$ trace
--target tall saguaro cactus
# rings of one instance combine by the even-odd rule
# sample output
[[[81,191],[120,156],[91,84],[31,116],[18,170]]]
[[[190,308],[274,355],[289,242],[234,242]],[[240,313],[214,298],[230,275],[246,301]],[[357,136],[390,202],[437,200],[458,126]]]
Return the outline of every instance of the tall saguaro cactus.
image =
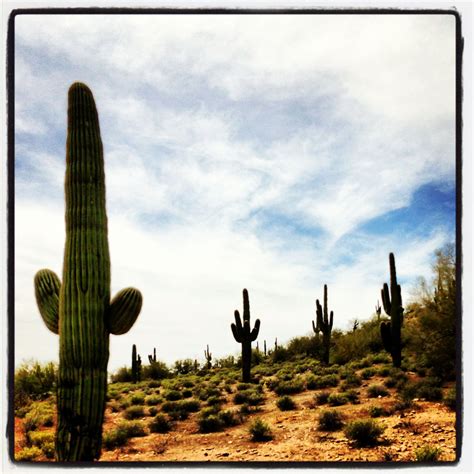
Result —
[[[154,348],[153,351],[153,356],[149,354],[148,357],[150,365],[157,362],[156,353],[156,348]]]
[[[322,307],[318,299],[316,301],[316,326],[313,320],[312,323],[313,331],[317,334],[321,332],[323,336],[323,361],[325,364],[329,364],[330,347],[331,333],[333,325],[333,312],[332,310],[328,316],[327,289],[327,285],[324,285],[324,299],[323,303],[324,307]]]
[[[243,291],[243,324],[238,310],[235,310],[234,317],[235,315],[235,324],[231,323],[231,330],[236,341],[242,345],[242,381],[245,383],[250,382],[251,360],[251,342],[257,339],[260,326],[260,320],[256,319],[254,328],[250,330],[250,313],[248,292],[246,288]]]
[[[132,380],[135,384],[136,383],[141,380],[141,357],[137,352],[136,346],[137,345],[133,344],[132,349],[132,363],[131,367],[132,373]]]
[[[40,270],[35,277],[35,294],[40,313],[48,329],[59,335],[59,370],[57,386],[57,427],[55,441],[55,452],[57,461],[93,461],[100,457],[107,382],[107,367],[109,355],[109,334],[124,334],[131,328],[138,316],[142,305],[142,294],[134,288],[123,289],[110,301],[110,265],[105,197],[105,185],[103,151],[98,116],[92,93],[84,83],[73,83],[68,92],[68,121],[65,182],[66,236],[63,265],[62,282],[52,270]]]
[[[209,349],[209,345],[207,345],[206,348],[206,350],[204,350],[204,353],[206,361],[206,366],[208,370],[212,368],[212,362],[211,364],[212,358],[212,353],[210,353]]]
[[[403,322],[403,315],[404,309],[402,306],[401,288],[397,281],[395,261],[394,253],[389,253],[390,279],[390,291],[387,283],[384,283],[381,293],[384,310],[390,317],[390,322],[382,322],[380,326],[381,336],[384,347],[391,355],[394,367],[400,367],[402,359],[401,350],[401,329]]]

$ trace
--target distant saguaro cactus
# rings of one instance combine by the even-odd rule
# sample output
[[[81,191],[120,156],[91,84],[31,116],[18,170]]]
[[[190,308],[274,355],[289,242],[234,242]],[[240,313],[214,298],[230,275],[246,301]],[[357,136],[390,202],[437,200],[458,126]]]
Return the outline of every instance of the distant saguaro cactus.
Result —
[[[381,312],[381,307],[378,300],[377,301],[377,305],[375,306],[375,310],[377,315],[377,319],[378,321],[380,320]]]
[[[136,383],[141,380],[141,358],[139,354],[137,354],[136,344],[133,344],[132,349],[132,379],[134,383]]]
[[[317,335],[320,331],[323,336],[323,361],[325,364],[329,364],[330,347],[331,333],[333,325],[333,312],[332,310],[328,316],[327,291],[327,285],[324,285],[324,299],[323,303],[324,307],[322,307],[317,298],[316,303],[316,326],[313,320],[312,323],[313,330]]]
[[[212,368],[212,362],[211,364],[212,358],[212,353],[210,353],[209,349],[209,345],[207,345],[206,348],[206,350],[204,350],[204,353],[206,361],[206,366],[208,370]]]
[[[59,368],[57,384],[57,424],[55,442],[55,453],[57,461],[93,461],[100,457],[107,382],[107,368],[109,356],[109,334],[125,334],[133,325],[139,314],[142,304],[141,292],[133,288],[123,289],[110,301],[110,264],[105,194],[104,162],[98,115],[92,93],[84,83],[73,83],[68,92],[68,120],[66,153],[65,208],[66,239],[64,251],[62,282],[52,270],[42,269],[34,276],[35,294],[40,313],[48,329],[59,336]]]
[[[150,365],[157,362],[156,353],[156,348],[154,348],[153,351],[153,356],[149,354],[148,357]]]
[[[264,355],[266,358],[267,354],[267,351],[266,340],[264,340]]]
[[[401,329],[403,322],[403,315],[404,309],[402,306],[401,288],[397,281],[395,261],[394,253],[389,253],[390,279],[390,291],[387,283],[384,283],[381,293],[384,310],[390,317],[390,322],[382,322],[380,327],[382,342],[386,351],[390,353],[392,358],[393,366],[400,368],[402,359],[401,348]]]
[[[250,313],[248,292],[245,288],[243,291],[243,324],[238,310],[235,310],[234,317],[235,315],[235,325],[233,322],[231,325],[232,332],[234,337],[237,342],[241,343],[242,347],[242,381],[245,383],[250,382],[251,360],[251,342],[257,339],[260,326],[260,320],[256,319],[254,328],[250,331]]]

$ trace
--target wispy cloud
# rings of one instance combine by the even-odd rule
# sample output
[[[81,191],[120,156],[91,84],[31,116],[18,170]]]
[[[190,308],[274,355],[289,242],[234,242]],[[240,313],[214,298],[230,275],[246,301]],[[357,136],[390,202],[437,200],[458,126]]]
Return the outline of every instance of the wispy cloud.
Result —
[[[142,315],[129,335],[112,339],[111,368],[128,362],[128,347],[135,341],[146,351],[157,345],[165,360],[200,356],[207,342],[218,356],[233,351],[229,330],[233,310],[241,305],[241,289],[248,286],[254,315],[262,317],[262,338],[284,340],[309,331],[315,300],[328,282],[337,326],[343,328],[352,317],[369,317],[387,274],[388,251],[396,252],[400,278],[409,286],[416,276],[429,274],[433,250],[454,237],[449,207],[436,202],[420,211],[413,199],[419,189],[431,185],[444,190],[438,199],[454,200],[454,18],[446,15],[342,16],[338,15],[258,16],[29,16],[16,18],[16,282],[18,359],[28,356],[35,327],[41,327],[32,292],[32,278],[37,269],[47,265],[60,273],[64,240],[63,191],[67,88],[77,79],[88,83],[94,93],[99,111],[105,154],[113,291],[132,284],[142,289],[145,301]],[[54,358],[56,344],[46,333],[39,343],[45,358]],[[403,215],[417,220],[410,233],[400,224]],[[370,223],[385,219],[383,231]]]

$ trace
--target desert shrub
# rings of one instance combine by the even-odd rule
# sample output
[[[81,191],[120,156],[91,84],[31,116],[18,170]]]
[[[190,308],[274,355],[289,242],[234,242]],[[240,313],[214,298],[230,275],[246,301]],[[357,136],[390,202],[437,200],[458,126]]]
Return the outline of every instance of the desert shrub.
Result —
[[[54,442],[55,435],[54,432],[50,431],[30,431],[28,434],[28,439],[31,445],[39,447],[41,449],[44,444],[47,443]]]
[[[432,462],[437,461],[442,451],[440,448],[428,445],[425,445],[415,451],[415,458],[417,462]]]
[[[111,375],[111,383],[132,382],[133,380],[131,368],[125,367],[120,367],[117,372]]]
[[[213,396],[219,396],[221,392],[217,387],[210,386],[208,387],[196,389],[194,393],[201,401],[205,401],[209,398]]]
[[[180,391],[176,390],[168,390],[163,394],[165,399],[168,401],[176,401],[182,399],[182,395]]]
[[[313,388],[318,389],[320,389],[332,387],[336,387],[339,383],[339,376],[336,374],[326,374],[328,375],[317,376],[313,381],[312,379],[312,384]]]
[[[145,397],[144,393],[140,392],[137,392],[131,395],[129,400],[131,405],[143,405],[145,401]]]
[[[185,375],[190,373],[195,372],[195,364],[194,360],[187,358],[189,359],[179,360],[175,361],[174,367],[174,371],[176,374]]]
[[[328,403],[328,399],[330,395],[330,392],[326,391],[322,391],[324,392],[320,392],[315,395],[315,401],[317,405],[320,405]]]
[[[104,432],[102,439],[102,443],[105,450],[112,450],[118,447],[123,446],[126,444],[129,438],[125,430],[120,430],[116,428],[110,431]]]
[[[117,429],[122,429],[126,433],[129,438],[134,437],[139,437],[146,436],[145,426],[144,426],[143,422],[139,421],[122,421],[117,425]]]
[[[372,356],[372,363],[375,364],[379,364],[384,363],[384,364],[392,362],[391,361],[391,359],[389,355],[384,351],[385,352],[380,352]]]
[[[353,404],[358,404],[359,402],[359,393],[357,390],[353,389],[350,389],[340,393],[347,398],[347,400]]]
[[[375,418],[383,416],[386,416],[387,414],[386,410],[382,407],[378,406],[370,406],[369,409],[369,414],[371,418]]]
[[[456,389],[454,388],[447,391],[443,399],[443,403],[449,408],[452,410],[456,410]]]
[[[148,387],[151,388],[156,388],[160,387],[161,384],[160,381],[156,380],[152,380],[148,382]]]
[[[177,409],[179,410],[169,412],[168,415],[172,420],[185,420],[189,418],[189,412],[185,410],[181,409]]]
[[[183,389],[182,393],[182,397],[183,399],[190,398],[193,396],[193,391],[189,389]]]
[[[14,405],[16,409],[29,404],[32,401],[43,400],[55,393],[56,389],[57,371],[57,365],[53,363],[40,364],[39,362],[30,362],[22,364],[15,372],[14,377]]]
[[[149,422],[148,426],[150,430],[150,432],[155,433],[166,433],[170,431],[172,427],[171,423],[168,420],[166,416],[162,414],[158,414]]]
[[[344,432],[347,438],[355,442],[356,445],[360,447],[368,446],[372,446],[378,443],[379,437],[383,432],[385,428],[373,420],[369,419],[365,420],[356,420],[351,422],[346,425]]]
[[[368,387],[367,392],[367,393],[370,398],[383,397],[387,396],[390,394],[389,393],[385,387],[381,385],[373,384]]]
[[[132,405],[123,412],[123,417],[127,420],[131,420],[144,417],[145,415],[144,411],[144,407],[140,405]]]
[[[278,408],[282,411],[286,411],[293,410],[297,407],[294,401],[290,396],[286,395],[284,395],[277,400],[276,404]]]
[[[236,392],[233,398],[234,403],[239,405],[240,404],[247,404],[253,406],[261,404],[263,402],[264,398],[263,394],[251,389],[249,390],[245,390],[238,392]]]
[[[222,418],[219,416],[220,412],[218,406],[214,406],[203,409],[201,412],[198,419],[198,424],[199,432],[204,433],[216,432],[221,430],[224,428],[225,424]]]
[[[148,380],[161,380],[170,377],[171,373],[169,369],[164,362],[156,361],[149,365],[142,367],[142,373],[143,379]]]
[[[53,425],[55,409],[53,405],[49,403],[43,402],[33,402],[31,405],[29,410],[24,417],[23,424],[25,432],[33,431],[42,426],[48,427]]]
[[[224,410],[226,411],[219,412],[219,414],[218,415],[225,427],[226,426],[234,426],[240,423],[241,420],[237,417],[235,412],[231,410]]]
[[[426,379],[419,381],[417,385],[417,389],[416,393],[419,398],[422,398],[428,401],[440,401],[443,397],[443,393],[440,385],[441,381],[437,379],[430,378],[426,378]]]
[[[346,379],[342,382],[341,387],[342,390],[346,390],[351,388],[358,387],[362,384],[362,380],[361,379],[357,374],[354,373],[346,377]]]
[[[189,413],[191,412],[195,412],[199,411],[200,407],[200,403],[198,400],[192,399],[188,399],[180,401],[178,405],[180,409],[185,411]]]
[[[290,340],[286,346],[287,352],[290,357],[301,355],[308,357],[320,357],[321,353],[322,345],[321,341],[317,338],[312,336],[299,336],[301,337],[296,337]]]
[[[121,410],[124,410],[131,406],[129,399],[125,399],[120,402],[119,403],[118,405]]]
[[[259,418],[254,420],[249,429],[249,433],[251,434],[251,441],[270,441],[273,437],[271,430],[268,424]]]
[[[369,379],[374,376],[377,372],[376,368],[370,367],[362,370],[361,375],[362,379],[366,380]]]
[[[54,459],[55,455],[55,445],[54,441],[50,441],[52,442],[48,442],[44,443],[41,449],[47,459],[51,460]]]
[[[273,350],[271,353],[271,360],[275,363],[288,361],[290,357],[290,355],[285,347],[279,346],[278,347],[278,348]]]
[[[207,399],[207,404],[208,406],[217,405],[222,405],[225,401],[225,399],[219,396],[212,396]]]
[[[30,447],[26,447],[20,450],[19,452],[15,453],[15,460],[18,461],[22,462],[27,461],[34,461],[44,453],[38,447],[34,446]]]
[[[274,390],[276,394],[280,396],[283,395],[288,395],[302,392],[304,389],[304,382],[299,378],[294,378],[296,379],[285,381],[281,381],[275,386]]]
[[[148,408],[148,412],[149,416],[155,417],[154,416],[158,413],[158,409],[154,406],[152,406]]]
[[[250,383],[246,383],[240,382],[242,383],[238,383],[236,387],[237,391],[242,391],[246,390],[251,389],[254,387],[254,384]]]
[[[348,400],[347,396],[343,393],[331,393],[328,397],[327,402],[329,405],[334,406],[340,406],[348,403],[349,400]]]
[[[386,377],[390,375],[391,371],[391,367],[387,366],[383,366],[376,370],[377,375],[381,376],[382,377]]]
[[[146,405],[151,406],[155,406],[161,403],[162,403],[163,399],[158,395],[149,395],[144,400]]]
[[[335,431],[341,429],[344,424],[342,414],[335,410],[324,410],[319,414],[318,423],[318,429],[322,431]]]

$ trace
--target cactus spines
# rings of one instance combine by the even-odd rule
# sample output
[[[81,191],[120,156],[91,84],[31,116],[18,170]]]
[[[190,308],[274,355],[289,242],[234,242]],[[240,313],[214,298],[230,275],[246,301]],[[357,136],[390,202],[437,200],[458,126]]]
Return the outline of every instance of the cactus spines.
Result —
[[[156,355],[156,348],[154,348],[153,351],[153,356],[149,354],[148,357],[150,365],[155,364],[157,360]]]
[[[243,324],[238,310],[235,310],[234,317],[235,315],[235,324],[231,323],[231,329],[234,337],[237,342],[241,343],[242,347],[242,381],[246,383],[250,382],[251,358],[251,342],[257,339],[260,326],[260,320],[256,319],[254,328],[250,330],[250,315],[248,291],[244,288],[243,293]]]
[[[212,353],[210,353],[209,349],[209,345],[207,345],[206,348],[206,350],[204,350],[205,359],[206,359],[207,368],[208,370],[211,369],[212,365],[211,363],[212,359]]]
[[[59,334],[59,366],[57,386],[57,425],[55,443],[55,453],[57,461],[93,461],[100,457],[107,382],[107,367],[109,355],[109,333],[121,334],[129,329],[138,316],[142,301],[141,294],[135,289],[122,290],[110,304],[110,265],[105,197],[105,185],[103,151],[98,116],[93,96],[89,88],[81,83],[74,83],[68,91],[68,126],[66,151],[65,204],[66,241],[64,252],[62,282],[51,270],[40,270],[35,277],[35,293],[40,313],[47,327],[53,332]]]
[[[333,310],[328,315],[327,290],[327,285],[324,285],[324,291],[323,308],[317,298],[316,303],[316,326],[312,320],[313,331],[317,334],[321,331],[323,338],[323,361],[325,364],[329,364],[330,345],[331,333],[333,325]]]
[[[380,327],[382,342],[386,351],[391,354],[394,367],[400,367],[402,358],[401,353],[401,329],[403,322],[403,314],[404,310],[402,306],[401,288],[397,281],[395,261],[394,253],[389,253],[390,279],[390,290],[386,282],[384,284],[381,293],[384,310],[390,317],[390,322],[382,322]]]

